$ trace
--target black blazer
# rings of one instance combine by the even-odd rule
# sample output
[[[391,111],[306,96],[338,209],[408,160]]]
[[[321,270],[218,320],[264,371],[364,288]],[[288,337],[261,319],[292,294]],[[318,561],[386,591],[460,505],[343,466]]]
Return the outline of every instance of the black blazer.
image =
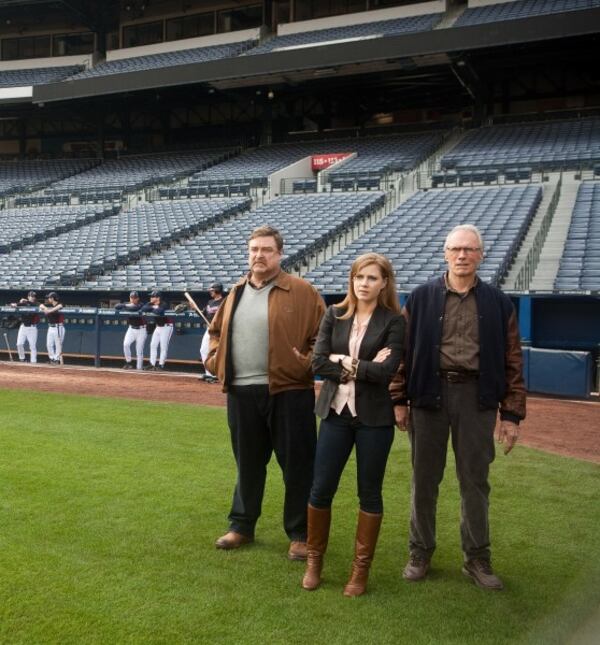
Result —
[[[405,319],[399,314],[378,306],[373,313],[359,349],[359,362],[355,384],[356,410],[361,423],[371,426],[394,425],[393,405],[388,386],[398,368],[403,355],[405,328]],[[330,306],[323,317],[314,349],[312,363],[314,374],[325,378],[315,409],[316,414],[323,419],[329,415],[332,402],[341,379],[342,369],[340,365],[329,360],[330,353],[349,355],[349,339],[354,318],[341,320],[337,317],[345,311],[335,306]],[[378,351],[386,346],[392,350],[388,358],[382,363],[372,362]]]

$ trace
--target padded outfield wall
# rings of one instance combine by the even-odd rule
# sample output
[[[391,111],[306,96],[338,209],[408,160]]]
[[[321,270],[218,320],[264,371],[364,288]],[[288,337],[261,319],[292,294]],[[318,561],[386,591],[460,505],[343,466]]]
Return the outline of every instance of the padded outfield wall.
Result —
[[[587,396],[598,389],[600,354],[600,294],[518,294],[510,293],[518,313],[520,330],[524,346],[536,351],[526,361],[526,381],[531,391],[566,396]],[[99,366],[115,366],[122,358],[122,343],[126,328],[126,316],[109,309],[96,309],[98,303],[109,299],[126,301],[128,293],[105,294],[61,290],[61,296],[65,304],[66,334],[64,349],[66,361],[81,361]],[[198,362],[199,348],[205,325],[198,315],[192,312],[178,314],[172,313],[174,332],[170,342],[168,363],[174,366],[196,366]],[[7,340],[16,360],[17,310],[3,306],[0,310],[0,324],[2,335],[0,346],[0,358],[8,360]],[[41,357],[45,357],[45,340],[47,325],[43,316],[39,325],[38,350]],[[5,305],[23,296],[23,292],[5,292],[0,292],[0,303]],[[184,300],[183,293],[165,293],[168,304],[174,305]],[[208,299],[208,293],[193,294],[201,308]],[[327,303],[334,303],[342,298],[338,296],[324,296]],[[147,339],[144,356],[148,357],[149,343]],[[561,350],[560,353],[546,352],[540,350]],[[408,294],[401,294],[401,301],[405,300]],[[550,371],[556,376],[548,381]],[[531,364],[535,367],[531,373],[528,368]]]

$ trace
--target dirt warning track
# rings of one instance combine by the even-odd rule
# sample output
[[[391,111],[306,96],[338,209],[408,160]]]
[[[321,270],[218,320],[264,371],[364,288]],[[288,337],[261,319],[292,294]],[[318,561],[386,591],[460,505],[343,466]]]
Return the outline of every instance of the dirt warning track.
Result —
[[[3,362],[0,366],[0,388],[89,395],[96,396],[183,403],[198,405],[225,406],[225,397],[219,384],[208,384],[199,380],[198,375],[168,372],[158,373],[64,366],[60,367],[41,364],[34,366]],[[600,463],[600,402],[558,400],[531,396],[528,400],[527,418],[522,424],[520,443],[549,452]]]

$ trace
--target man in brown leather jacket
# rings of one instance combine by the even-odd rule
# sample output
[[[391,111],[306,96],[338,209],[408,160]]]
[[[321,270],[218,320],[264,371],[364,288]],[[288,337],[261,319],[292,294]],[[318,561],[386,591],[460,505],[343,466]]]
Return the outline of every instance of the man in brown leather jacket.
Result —
[[[303,561],[306,557],[306,517],[308,498],[312,482],[316,435],[316,423],[314,413],[314,385],[311,367],[312,351],[324,310],[324,303],[317,291],[306,281],[288,274],[280,266],[283,250],[283,239],[276,229],[264,225],[252,232],[249,241],[249,273],[237,283],[215,316],[209,329],[210,343],[206,364],[209,371],[217,375],[227,393],[227,410],[233,451],[238,472],[229,519],[229,531],[216,541],[216,548],[235,549],[253,541],[256,523],[260,515],[266,477],[266,468],[273,451],[282,470],[285,485],[284,528],[290,540],[288,558]]]
[[[462,224],[451,231],[445,241],[445,256],[448,266],[447,273],[417,288],[410,294],[403,311],[408,323],[406,358],[390,388],[395,406],[396,423],[400,429],[408,429],[411,442],[413,472],[411,518],[409,537],[410,558],[403,572],[404,579],[418,581],[425,578],[436,546],[435,527],[437,497],[445,466],[448,438],[451,433],[461,496],[461,538],[464,555],[463,573],[484,589],[501,590],[504,584],[492,571],[488,519],[489,492],[488,473],[495,454],[493,434],[499,409],[500,421],[497,438],[505,445],[505,454],[511,450],[518,438],[519,421],[525,417],[525,390],[522,375],[522,355],[515,311],[510,299],[498,289],[481,281],[476,273],[483,256],[483,241],[476,227]]]

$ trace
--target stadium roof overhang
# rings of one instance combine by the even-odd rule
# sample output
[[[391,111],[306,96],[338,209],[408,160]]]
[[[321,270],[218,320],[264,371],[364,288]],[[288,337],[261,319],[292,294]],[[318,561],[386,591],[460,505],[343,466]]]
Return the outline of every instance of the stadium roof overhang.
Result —
[[[441,29],[425,32],[284,51],[164,68],[47,84],[34,87],[33,102],[37,104],[79,98],[131,93],[171,87],[201,84],[219,89],[229,89],[280,83],[291,84],[327,78],[384,72],[394,70],[397,75],[412,75],[418,69],[424,70],[442,65],[448,66],[465,54],[496,48],[506,53],[515,45],[545,42],[552,47],[552,41],[600,33],[600,8],[540,16],[489,24]]]

